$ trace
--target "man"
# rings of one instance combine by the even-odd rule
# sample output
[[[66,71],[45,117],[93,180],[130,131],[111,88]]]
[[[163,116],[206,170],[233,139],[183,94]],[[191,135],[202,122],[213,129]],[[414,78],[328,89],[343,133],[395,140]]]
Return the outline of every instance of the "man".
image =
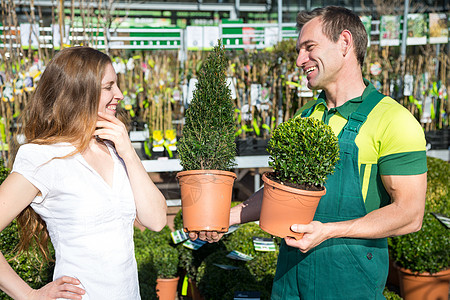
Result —
[[[334,174],[328,177],[326,184],[327,194],[321,199],[313,222],[305,225],[293,224],[290,230],[305,234],[300,241],[287,237],[282,241],[272,293],[272,299],[384,299],[382,294],[388,273],[388,257],[386,237],[406,234],[420,229],[424,212],[426,185],[426,156],[423,130],[411,114],[394,100],[377,92],[371,83],[363,79],[361,70],[367,46],[367,34],[358,16],[344,8],[331,6],[297,14],[297,25],[300,31],[297,43],[297,64],[307,76],[309,89],[322,90],[317,100],[311,101],[298,111],[296,116],[318,118],[330,125],[339,139],[340,149],[340,160]],[[262,189],[243,203],[233,208],[230,217],[230,225],[258,220],[262,201]],[[200,239],[217,241],[222,236],[212,232],[199,232]],[[198,235],[191,233],[191,239]]]

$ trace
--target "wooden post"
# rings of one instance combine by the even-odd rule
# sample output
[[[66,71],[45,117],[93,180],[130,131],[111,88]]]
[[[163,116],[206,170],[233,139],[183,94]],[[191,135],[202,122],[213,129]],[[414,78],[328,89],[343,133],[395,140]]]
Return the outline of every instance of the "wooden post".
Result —
[[[59,0],[59,10],[58,8],[59,15],[58,22],[59,20],[60,36],[61,36],[60,43],[60,48],[63,49],[64,45],[65,30],[64,21],[65,16],[64,15],[64,0]]]

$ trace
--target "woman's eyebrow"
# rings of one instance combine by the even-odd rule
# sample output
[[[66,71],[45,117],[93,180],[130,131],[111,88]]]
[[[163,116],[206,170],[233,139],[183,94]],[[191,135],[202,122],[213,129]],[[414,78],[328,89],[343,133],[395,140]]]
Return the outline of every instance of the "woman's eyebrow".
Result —
[[[101,84],[104,85],[108,85],[116,83],[114,82],[116,81],[112,80],[111,81],[103,83]]]

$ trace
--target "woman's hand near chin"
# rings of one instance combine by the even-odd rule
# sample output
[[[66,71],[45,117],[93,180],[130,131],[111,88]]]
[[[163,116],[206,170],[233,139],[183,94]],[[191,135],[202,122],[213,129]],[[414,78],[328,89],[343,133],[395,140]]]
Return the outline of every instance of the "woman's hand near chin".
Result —
[[[131,143],[126,126],[116,117],[102,112],[98,112],[99,118],[96,125],[97,129],[95,130],[94,135],[102,139],[108,140],[114,143],[115,148],[120,157],[123,159],[129,158],[130,156],[135,155],[135,151]]]
[[[111,141],[115,144],[115,148],[118,154],[123,160],[126,166],[136,206],[137,216],[137,221],[152,231],[160,231],[166,224],[167,205],[164,196],[152,181],[148,175],[130,141],[126,127],[119,119],[111,115],[99,112],[99,119],[97,122],[98,129],[93,133],[100,138]]]

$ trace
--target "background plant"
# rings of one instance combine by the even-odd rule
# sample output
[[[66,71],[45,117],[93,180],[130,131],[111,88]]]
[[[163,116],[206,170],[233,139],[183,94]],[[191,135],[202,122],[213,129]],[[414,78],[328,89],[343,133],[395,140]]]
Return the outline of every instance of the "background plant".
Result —
[[[261,252],[254,249],[253,241],[253,237],[272,238],[272,236],[263,231],[256,223],[252,222],[250,223],[242,224],[236,231],[224,238],[224,244],[228,252],[235,250],[253,257],[251,261],[246,262],[246,266],[256,281],[264,286],[264,290],[270,295],[272,284],[275,274],[279,250],[280,238],[275,238],[276,251]]]
[[[153,261],[156,268],[157,278],[163,279],[167,279],[176,278],[178,275],[178,261],[179,263],[178,253],[177,249],[167,244],[163,244],[158,247],[152,248],[151,251]]]
[[[448,178],[450,177],[450,165],[445,161],[435,158],[427,157],[428,168],[426,201],[425,212],[421,231],[401,236],[390,238],[389,241],[390,254],[399,266],[420,273],[425,272],[434,273],[450,268],[450,240],[448,237],[448,229],[444,226],[431,214],[432,212],[439,213],[449,216],[450,215]]]
[[[383,296],[387,299],[385,300],[402,300],[403,298],[399,296],[399,295],[394,292],[389,290],[390,289],[385,288],[383,292]]]
[[[273,168],[276,177],[283,182],[289,182],[295,184],[304,185],[307,187],[322,187],[324,184],[328,175],[334,172],[335,165],[339,159],[339,146],[337,138],[330,127],[320,120],[312,118],[302,118],[298,117],[289,120],[279,125],[275,130],[269,142],[267,150],[271,158],[270,164]]]
[[[263,299],[269,299],[276,268],[280,239],[275,239],[276,251],[270,252],[258,252],[254,250],[252,237],[256,237],[271,238],[271,235],[261,230],[257,224],[253,223],[242,224],[236,231],[224,236],[218,243],[205,244],[199,249],[194,251],[185,247],[181,243],[177,245],[180,255],[179,267],[186,271],[188,277],[196,280],[199,290],[206,299],[233,299],[234,291],[260,291]],[[247,262],[235,261],[225,256],[233,250],[239,251],[255,258]],[[182,217],[182,211],[180,210],[174,220],[175,228],[183,228]],[[238,267],[238,270],[224,270],[213,264],[219,264],[232,265]],[[233,202],[232,206],[238,204],[238,202]]]
[[[223,237],[222,239],[225,249],[218,250],[206,257],[200,264],[196,278],[199,289],[205,299],[234,299],[234,293],[238,291],[257,291],[261,293],[261,299],[269,299],[271,292],[273,280],[275,275],[280,239],[275,239],[275,244],[276,250],[271,252],[263,252],[255,251],[253,244],[253,237],[271,238],[271,235],[263,231],[257,224],[252,222],[243,224],[235,231]],[[254,259],[247,261],[240,261],[227,258],[226,255],[234,250],[252,256]],[[227,265],[236,267],[238,269],[228,270],[219,267],[217,264]]]
[[[234,109],[230,90],[227,85],[226,80],[226,72],[228,65],[228,61],[225,55],[225,50],[220,41],[219,43],[205,60],[199,73],[198,80],[193,96],[192,102],[186,112],[185,119],[185,124],[182,131],[182,136],[178,144],[178,152],[181,164],[184,170],[208,170],[212,169],[221,170],[230,170],[234,165],[234,159],[236,151],[235,136]]]
[[[239,291],[260,291],[261,289],[256,280],[247,267],[244,261],[233,260],[226,257],[228,251],[221,250],[213,253],[206,258],[201,264],[198,270],[198,274],[196,279],[198,287],[203,297],[207,300],[219,299],[228,300],[233,300],[234,292]],[[226,265],[235,267],[237,269],[227,270],[216,265]],[[260,299],[268,299],[269,295],[265,295]]]
[[[202,247],[195,251],[184,246],[182,242],[176,245],[179,253],[179,267],[185,271],[187,276],[192,279],[195,280],[197,276],[199,267],[206,257],[215,252],[226,250],[222,239],[218,242],[214,243],[208,243],[203,245]],[[182,210],[180,209],[174,219],[174,225],[175,229],[183,229]]]

